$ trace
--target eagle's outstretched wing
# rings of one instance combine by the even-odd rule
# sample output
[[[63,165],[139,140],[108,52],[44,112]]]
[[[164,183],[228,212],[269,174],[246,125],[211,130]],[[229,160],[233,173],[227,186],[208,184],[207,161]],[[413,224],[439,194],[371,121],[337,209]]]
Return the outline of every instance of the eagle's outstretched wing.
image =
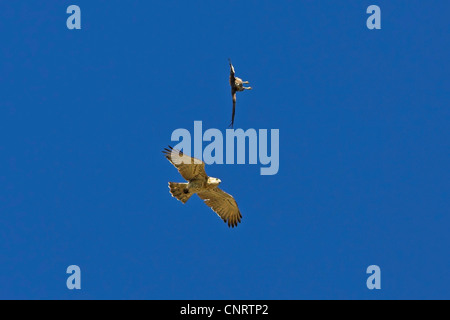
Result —
[[[185,180],[189,181],[196,177],[201,178],[199,177],[206,178],[207,176],[205,170],[205,163],[199,159],[191,157],[186,155],[182,152],[180,150],[174,149],[169,145],[167,149],[166,147],[163,152],[166,158],[177,168],[179,172]]]
[[[242,216],[235,200],[233,197],[219,188],[215,188],[213,189],[205,190],[197,193],[200,198],[215,212],[216,212],[223,221],[227,223],[229,227],[235,227],[241,220]]]

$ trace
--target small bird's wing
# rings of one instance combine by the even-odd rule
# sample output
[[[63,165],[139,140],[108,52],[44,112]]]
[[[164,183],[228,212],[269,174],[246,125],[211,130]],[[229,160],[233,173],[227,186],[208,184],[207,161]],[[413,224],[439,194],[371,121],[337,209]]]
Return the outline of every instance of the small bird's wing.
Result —
[[[205,170],[205,163],[199,159],[191,157],[186,155],[182,152],[180,150],[174,149],[169,145],[167,149],[166,147],[163,152],[166,158],[176,167],[183,178],[189,181],[196,177],[199,178],[207,178]]]
[[[210,207],[213,211],[217,213],[222,220],[227,223],[229,227],[235,227],[241,220],[242,216],[235,200],[233,197],[219,188],[215,188],[213,189],[207,189],[203,191],[197,193],[200,198],[204,201],[206,205]]]
[[[229,78],[230,84],[233,88],[235,84],[235,71],[230,59],[229,58],[230,72],[230,76]]]
[[[232,88],[232,93],[231,91],[232,95],[233,104],[232,115],[232,119],[230,124],[229,127],[233,128],[235,115],[236,99],[236,92],[235,88]]]

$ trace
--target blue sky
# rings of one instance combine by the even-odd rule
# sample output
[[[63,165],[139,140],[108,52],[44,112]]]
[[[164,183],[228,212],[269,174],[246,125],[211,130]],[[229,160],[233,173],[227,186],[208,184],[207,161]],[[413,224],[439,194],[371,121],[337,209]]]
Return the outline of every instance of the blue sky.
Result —
[[[0,298],[37,299],[414,299],[449,298],[450,247],[449,82],[449,2],[443,1],[244,1],[65,1],[3,1],[0,5],[0,135]],[[197,196],[184,205],[170,196],[167,181],[183,181],[160,151],[169,144],[172,131],[178,128],[193,130],[194,120],[203,120],[203,127],[225,130],[232,116],[227,59],[232,58],[238,76],[250,80],[253,90],[238,95],[235,128],[280,129],[280,170],[276,176],[260,176],[260,165],[208,165],[207,173],[222,180],[221,188],[235,196],[243,216],[242,224],[230,230]],[[66,29],[66,8],[73,3],[81,7],[82,30]],[[66,289],[66,268],[73,264],[81,266],[81,291]],[[381,7],[382,30],[368,30],[366,8],[373,3]],[[366,268],[373,263],[381,267],[381,290],[368,291]]]

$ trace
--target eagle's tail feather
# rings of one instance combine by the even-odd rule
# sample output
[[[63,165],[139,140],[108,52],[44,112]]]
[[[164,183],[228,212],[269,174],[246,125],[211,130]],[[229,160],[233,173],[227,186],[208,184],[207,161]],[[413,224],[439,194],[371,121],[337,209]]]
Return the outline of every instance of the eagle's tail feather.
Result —
[[[171,195],[182,202],[183,204],[187,202],[189,198],[194,194],[188,190],[188,183],[179,183],[169,182],[169,186]]]

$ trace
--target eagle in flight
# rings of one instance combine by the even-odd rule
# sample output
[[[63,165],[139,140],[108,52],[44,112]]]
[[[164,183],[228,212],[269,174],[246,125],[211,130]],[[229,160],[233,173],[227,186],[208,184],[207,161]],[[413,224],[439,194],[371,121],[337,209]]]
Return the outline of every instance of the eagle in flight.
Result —
[[[230,75],[229,80],[231,88],[232,99],[233,101],[232,118],[231,122],[229,126],[230,127],[232,128],[234,123],[235,114],[236,100],[236,92],[239,91],[250,90],[253,88],[249,87],[244,87],[243,84],[248,84],[249,82],[248,81],[244,81],[241,79],[235,76],[235,71],[230,59],[229,58],[230,71]]]
[[[171,195],[185,204],[192,195],[196,194],[230,227],[234,227],[241,222],[242,215],[234,198],[230,195],[217,187],[221,182],[221,179],[210,177],[205,173],[205,163],[198,159],[186,155],[182,152],[169,146],[163,152],[165,156],[177,169],[183,178],[189,182],[181,183],[169,182],[169,187]]]

